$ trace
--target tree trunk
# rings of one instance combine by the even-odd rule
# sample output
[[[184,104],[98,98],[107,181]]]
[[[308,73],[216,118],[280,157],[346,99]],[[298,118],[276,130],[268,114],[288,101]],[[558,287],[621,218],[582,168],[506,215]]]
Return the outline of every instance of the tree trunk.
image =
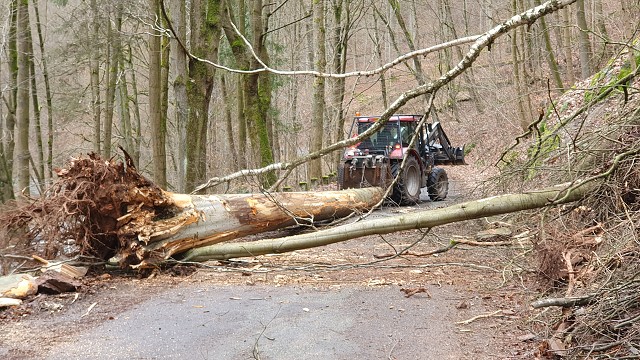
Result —
[[[0,160],[2,161],[2,172],[0,176],[0,188],[2,192],[2,200],[5,201],[14,198],[13,179],[13,158],[15,147],[16,104],[17,92],[18,57],[17,52],[17,0],[13,0],[10,4],[10,20],[7,44],[7,49],[9,73],[9,84],[10,88],[7,103],[7,112],[2,130],[2,156]]]
[[[229,147],[229,151],[231,154],[231,161],[230,168],[232,172],[239,170],[238,165],[238,155],[233,135],[233,121],[231,111],[231,107],[232,99],[229,95],[228,88],[226,81],[225,75],[220,76],[220,81],[222,96],[224,103],[225,122],[226,130],[226,141]]]
[[[129,101],[129,95],[127,75],[127,71],[124,71],[127,67],[125,63],[131,56],[131,50],[128,45],[126,53],[123,47],[123,55],[120,59],[120,63],[119,67],[124,70],[118,84],[117,101],[119,103],[120,117],[120,123],[121,147],[126,150],[127,153],[131,155],[135,166],[139,166],[139,159],[133,159],[134,150],[135,151],[131,119],[131,111]]]
[[[384,65],[385,62],[383,56],[380,36],[379,35],[378,23],[377,21],[379,16],[375,12],[372,17],[373,17],[373,29],[370,31],[373,31],[373,39],[376,51],[376,55],[380,66]],[[382,72],[379,77],[381,94],[382,97],[383,107],[385,110],[388,106],[388,100],[386,80],[385,74],[386,73]],[[339,130],[342,132],[342,138],[344,138],[344,121],[342,122],[343,128]]]
[[[30,175],[29,166],[30,162],[29,143],[29,115],[30,110],[29,101],[29,62],[30,50],[28,44],[29,20],[28,1],[19,0],[17,6],[17,66],[18,64],[17,79],[16,116],[16,138],[14,155],[16,158],[14,165],[16,169],[18,192],[24,191],[29,196]]]
[[[45,160],[44,152],[42,126],[42,115],[38,95],[37,78],[35,68],[33,40],[30,23],[29,26],[29,31],[27,34],[27,47],[29,48],[30,52],[28,60],[29,64],[30,92],[33,109],[34,130],[36,142],[35,157],[31,157],[32,168],[34,173],[34,181],[39,194],[41,194],[44,186],[45,168],[44,164]]]
[[[535,191],[519,194],[508,194],[464,203],[438,209],[432,209],[390,217],[359,222],[310,233],[269,240],[260,240],[251,242],[218,244],[193,249],[186,252],[180,259],[188,261],[222,260],[241,257],[250,257],[267,254],[275,254],[321,246],[369,235],[382,234],[414,229],[431,228],[445,224],[532,209],[579,200],[596,188],[594,183],[586,183],[579,186],[567,194],[565,187],[557,187],[540,191]],[[561,199],[553,203],[552,199]]]
[[[189,80],[187,84],[187,95],[189,107],[189,116],[186,129],[187,135],[186,150],[186,162],[185,187],[186,191],[191,191],[199,184],[206,180],[207,160],[207,132],[210,100],[213,89],[214,69],[209,65],[194,59],[190,59],[188,67],[189,71]],[[217,62],[220,36],[220,0],[198,0],[192,2],[191,15],[191,52],[196,56]]]
[[[516,90],[516,102],[520,127],[524,131],[526,131],[530,122],[530,114],[526,109],[523,90],[525,87],[523,84],[523,77],[521,73],[521,60],[522,56],[518,44],[518,32],[523,31],[522,29],[514,29],[511,38],[511,46],[512,66],[514,79],[514,83]],[[517,13],[517,0],[512,0],[512,6],[514,13]]]
[[[47,148],[46,171],[46,178],[52,179],[53,175],[53,143],[54,139],[53,118],[53,110],[51,89],[49,77],[49,71],[47,63],[47,58],[45,54],[44,43],[44,39],[40,20],[38,0],[33,0],[33,4],[36,21],[36,28],[39,41],[39,45],[45,89],[45,93],[47,108]]]
[[[119,62],[121,51],[121,43],[122,17],[123,10],[121,6],[117,6],[115,10],[115,31],[110,21],[108,22],[107,31],[107,46],[108,50],[107,71],[107,87],[105,93],[105,115],[103,127],[103,136],[102,157],[106,159],[111,158],[111,152],[114,108],[117,79],[119,75]]]
[[[142,137],[140,107],[138,97],[138,90],[136,73],[131,52],[129,50],[129,56],[127,60],[127,64],[129,69],[128,73],[130,73],[131,79],[131,85],[132,91],[131,95],[132,99],[134,121],[131,125],[133,152],[129,153],[131,156],[133,161],[136,166],[140,163],[140,157]]]
[[[325,110],[325,80],[322,76],[314,78],[313,91],[312,122],[310,145],[310,152],[314,152],[322,149],[324,134]],[[326,38],[325,17],[325,0],[316,0],[313,5],[313,16],[315,40],[315,64],[314,69],[319,72],[324,72],[326,67],[326,46],[325,42]],[[322,159],[320,158],[309,162],[309,179],[320,179],[322,175]]]
[[[237,79],[236,91],[237,95],[237,111],[238,133],[238,145],[239,153],[245,156],[238,156],[239,168],[242,169],[248,168],[251,163],[249,147],[247,127],[247,120],[245,112],[245,101],[244,84],[246,80],[244,75],[238,74]],[[244,35],[246,34],[246,23],[245,18],[246,8],[246,4],[244,0],[238,0],[238,18],[242,20],[237,23],[239,32]],[[240,60],[239,65],[244,65],[248,70],[248,60],[242,57],[238,57],[239,53],[237,51],[233,53],[237,61]],[[228,37],[228,32],[226,28],[225,33]],[[242,51],[244,55],[244,49]]]
[[[397,21],[402,31],[410,51],[412,52],[416,50],[416,46],[412,35],[408,28],[400,11],[400,2],[397,0],[388,0],[389,3],[393,11]],[[419,57],[413,57],[412,61],[414,65],[413,73],[415,77],[417,82],[420,86],[425,84],[427,80],[427,77],[423,71]],[[428,96],[423,96],[423,104],[425,107],[425,111],[427,110]]]
[[[157,29],[161,27],[159,4],[159,0],[149,0],[150,13],[151,17],[151,25],[149,31],[149,104],[149,117],[151,132],[153,175],[154,182],[163,189],[167,189],[166,166],[166,124],[162,112],[162,92],[161,49],[161,35]]]
[[[174,75],[173,84],[175,111],[175,126],[177,129],[177,153],[173,154],[177,169],[177,176],[175,188],[180,192],[185,192],[186,158],[186,128],[189,116],[189,112],[186,87],[188,79],[187,66],[187,56],[185,50],[178,44],[178,40],[172,37],[170,49],[172,56],[170,63],[171,71]],[[186,44],[186,17],[185,2],[181,0],[171,0],[169,12],[174,29],[182,44]]]
[[[244,236],[278,229],[294,225],[312,226],[314,222],[343,217],[353,212],[368,209],[381,200],[384,192],[381,188],[366,188],[314,193],[303,192],[259,194],[211,195],[189,195],[165,193],[176,208],[173,210],[174,216],[168,219],[154,221],[150,224],[133,228],[132,232],[137,233],[136,239],[130,242],[113,261],[119,262],[123,265],[140,265],[132,256],[139,260],[148,259],[141,264],[143,266],[166,259],[189,249],[235,239]],[[121,217],[120,223],[135,223],[134,215],[128,214]],[[135,255],[130,253],[131,249],[138,249]],[[127,259],[127,264],[122,264],[123,259]]]
[[[98,9],[96,0],[91,0],[90,4],[92,19],[91,18],[92,27],[90,36],[92,45],[90,52],[91,52],[89,64],[90,76],[90,84],[92,99],[93,127],[93,152],[98,154],[101,153],[101,107],[100,74],[99,52],[98,39],[100,38],[99,27]]]
[[[247,123],[252,123],[252,129],[256,130],[254,135],[256,142],[258,152],[257,157],[262,167],[267,166],[273,163],[274,158],[272,145],[272,140],[269,135],[268,111],[271,105],[271,84],[270,75],[267,71],[257,74],[252,74],[246,77],[248,81],[247,91],[245,97],[248,113],[251,118]],[[266,38],[268,29],[265,16],[263,14],[265,6],[262,0],[254,0],[251,14],[252,32],[252,42],[258,56],[268,65],[269,59],[266,44]],[[277,179],[274,172],[268,172],[263,177],[261,183],[264,188],[269,188]],[[252,58],[251,63],[251,69],[260,67],[256,59]]]
[[[579,31],[579,54],[581,70],[581,77],[584,79],[590,76],[592,71],[592,66],[591,62],[592,54],[591,46],[589,36],[589,31],[586,20],[584,0],[575,1],[577,5],[576,18]]]
[[[351,0],[341,0],[333,3],[333,18],[335,26],[333,41],[333,51],[332,72],[337,73],[344,73],[346,68],[348,49],[348,43],[351,32]],[[331,102],[332,112],[329,118],[331,122],[330,128],[333,133],[331,138],[325,137],[328,141],[324,145],[339,141],[345,138],[345,117],[343,104],[344,102],[346,81],[345,77],[331,80],[331,90],[332,98]],[[338,151],[333,154],[332,166],[338,166],[342,156],[342,152]]]
[[[564,88],[558,67],[553,50],[549,33],[545,17],[540,18],[541,26],[545,44],[545,48],[547,52],[546,56],[547,62],[554,79],[556,87],[560,93],[564,92]],[[540,5],[540,0],[534,0],[535,7]]]
[[[573,85],[575,82],[573,56],[572,52],[573,48],[573,43],[571,27],[570,16],[570,8],[566,7],[561,10],[562,13],[563,31],[562,30],[563,35],[564,55],[566,63],[566,67],[565,72],[567,75],[567,79],[570,85]]]

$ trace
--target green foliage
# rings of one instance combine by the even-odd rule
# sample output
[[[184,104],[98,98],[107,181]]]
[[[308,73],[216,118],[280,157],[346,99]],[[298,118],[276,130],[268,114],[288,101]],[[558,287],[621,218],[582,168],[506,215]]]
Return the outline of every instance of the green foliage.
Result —
[[[67,5],[68,4],[68,0],[53,0],[52,2],[56,5],[60,7],[63,7]]]
[[[206,20],[206,24],[209,26],[215,27],[219,25],[220,17],[220,0],[208,0],[207,5]]]
[[[627,85],[619,82],[636,70],[632,68],[630,63],[626,62],[619,70],[616,74],[612,72],[612,67],[614,64],[612,58],[605,68],[593,76],[590,82],[591,90],[586,90],[584,94],[584,99],[585,103],[588,103],[602,94],[610,90],[614,87],[616,91],[625,92]],[[634,54],[635,62],[640,61],[640,53],[637,55]],[[601,80],[605,80],[603,85],[597,85],[603,81]]]
[[[518,152],[513,150],[509,151],[503,156],[502,161],[498,163],[498,167],[501,171],[508,167],[512,166],[517,160],[519,156]]]

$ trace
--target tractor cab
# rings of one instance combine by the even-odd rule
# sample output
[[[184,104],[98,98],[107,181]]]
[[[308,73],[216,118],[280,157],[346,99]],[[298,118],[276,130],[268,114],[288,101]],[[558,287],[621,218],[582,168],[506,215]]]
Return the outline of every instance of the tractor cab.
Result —
[[[416,126],[422,117],[421,115],[397,115],[391,117],[384,127],[370,137],[355,145],[345,150],[345,158],[350,158],[354,156],[373,155],[381,155],[394,159],[401,159],[408,147]],[[352,126],[351,132],[354,136],[364,132],[377,123],[379,117],[361,116],[357,116]],[[415,148],[419,147],[418,143],[422,143],[420,138]]]

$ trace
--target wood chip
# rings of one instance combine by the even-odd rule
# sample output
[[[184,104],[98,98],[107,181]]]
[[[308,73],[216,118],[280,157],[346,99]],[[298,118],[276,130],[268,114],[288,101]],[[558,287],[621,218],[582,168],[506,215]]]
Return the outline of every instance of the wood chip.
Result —
[[[87,316],[97,304],[97,302],[95,302],[91,304],[87,310],[82,316],[81,314],[81,318]]]

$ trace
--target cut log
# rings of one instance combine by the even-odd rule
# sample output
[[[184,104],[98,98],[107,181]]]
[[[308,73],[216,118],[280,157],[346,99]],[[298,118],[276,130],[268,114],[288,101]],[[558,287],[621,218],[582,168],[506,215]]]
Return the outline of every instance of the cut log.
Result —
[[[137,240],[132,241],[115,257],[109,262],[125,265],[144,266],[160,261],[187,250],[238,238],[244,236],[274,230],[293,225],[311,225],[315,222],[343,217],[355,211],[360,211],[371,208],[381,200],[384,192],[381,188],[365,188],[323,192],[305,192],[258,194],[206,195],[165,194],[174,207],[172,216],[164,219],[147,222],[140,226],[138,221],[131,221],[135,215],[135,211],[130,212],[118,219],[120,232],[124,234],[137,233]]]

